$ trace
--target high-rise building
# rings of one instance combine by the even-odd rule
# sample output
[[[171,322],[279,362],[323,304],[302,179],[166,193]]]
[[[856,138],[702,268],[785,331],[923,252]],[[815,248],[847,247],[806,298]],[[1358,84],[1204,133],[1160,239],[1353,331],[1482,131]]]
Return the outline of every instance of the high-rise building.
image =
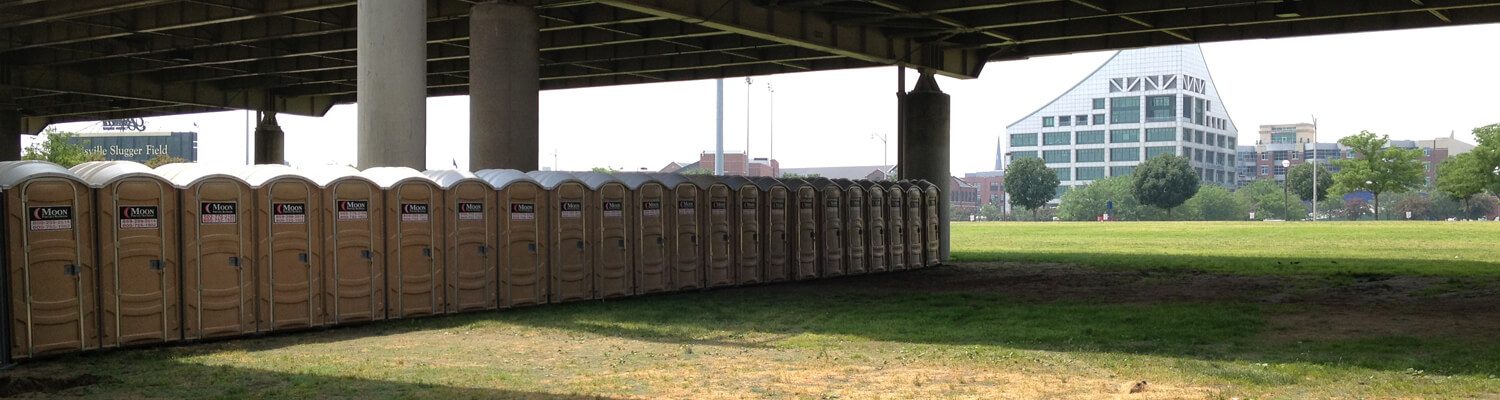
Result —
[[[1237,130],[1220,98],[1200,48],[1196,45],[1174,46],[1120,51],[1080,82],[1046,105],[1007,127],[1002,141],[1008,144],[997,156],[997,164],[1003,165],[1018,157],[1040,157],[1056,172],[1060,181],[1059,196],[1068,189],[1110,176],[1130,175],[1143,160],[1165,154],[1185,156],[1204,184],[1217,184],[1232,188],[1236,183],[1236,162]]]

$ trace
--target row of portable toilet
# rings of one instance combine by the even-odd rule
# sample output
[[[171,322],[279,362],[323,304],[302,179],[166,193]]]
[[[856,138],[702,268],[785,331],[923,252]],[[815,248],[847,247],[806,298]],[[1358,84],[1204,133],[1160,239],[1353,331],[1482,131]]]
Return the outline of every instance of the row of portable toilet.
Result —
[[[0,196],[4,211],[3,281],[7,361],[49,354],[230,336],[358,322],[764,282],[886,271],[937,264],[936,190],[924,182],[905,183],[693,177],[677,175],[534,172],[507,170],[418,172],[408,168],[373,168],[362,172],[346,167],[293,168],[275,165],[220,169],[194,164],[172,164],[153,169],[132,162],[90,162],[67,170],[47,162],[0,162]]]

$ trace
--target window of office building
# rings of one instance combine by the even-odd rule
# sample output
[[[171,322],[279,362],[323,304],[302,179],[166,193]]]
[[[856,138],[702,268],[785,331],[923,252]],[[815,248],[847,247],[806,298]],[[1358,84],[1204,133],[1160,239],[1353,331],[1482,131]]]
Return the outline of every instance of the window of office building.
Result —
[[[1145,98],[1147,103],[1146,118],[1147,122],[1160,122],[1171,121],[1176,117],[1175,112],[1175,95],[1161,95],[1159,96],[1148,96]]]
[[[1013,151],[1012,154],[1013,160],[1017,160],[1030,157],[1030,158],[1034,158],[1038,157],[1038,151]]]
[[[1205,108],[1205,100],[1196,98],[1194,100],[1195,106],[1194,123],[1198,125],[1204,125],[1204,118],[1206,117]]]
[[[1055,190],[1055,195],[1054,199],[1060,199],[1063,195],[1067,193],[1070,188],[1069,186],[1063,186],[1059,185]]]
[[[1135,143],[1140,142],[1140,129],[1117,129],[1115,130],[1110,130],[1110,143]]]
[[[1070,141],[1072,133],[1068,132],[1048,132],[1043,134],[1044,145],[1065,145],[1070,144]]]
[[[1105,167],[1080,167],[1075,169],[1076,176],[1076,180],[1088,180],[1088,181],[1101,179],[1105,178],[1105,174],[1106,172]]]
[[[1129,147],[1125,148],[1113,148],[1109,149],[1110,153],[1110,161],[1140,161],[1141,149],[1136,147]]]
[[[1204,133],[1206,132],[1194,130],[1193,132],[1194,134],[1194,142],[1200,144],[1204,143]]]
[[[1150,142],[1175,141],[1175,128],[1148,128],[1146,131],[1146,141]]]
[[[1184,96],[1182,106],[1182,116],[1191,120],[1196,116],[1193,112],[1193,106],[1195,98],[1190,96]]]
[[[1105,131],[1080,131],[1076,133],[1077,137],[1076,142],[1078,144],[1096,144],[1105,143]]]
[[[1117,166],[1113,167],[1110,167],[1110,176],[1126,176],[1130,175],[1134,172],[1135,168],[1134,166]]]
[[[1193,161],[1202,162],[1203,160],[1203,150],[1199,149],[1194,149],[1194,156]]]
[[[1076,162],[1105,162],[1105,149],[1077,149],[1075,156]]]
[[[1160,155],[1170,155],[1174,154],[1176,150],[1175,146],[1155,146],[1153,147],[1146,147],[1145,150],[1146,153],[1145,158],[1148,160]]]
[[[1281,165],[1277,165],[1272,167],[1272,170],[1275,175],[1285,175],[1286,173],[1286,168],[1279,166]]]
[[[1075,126],[1084,126],[1089,124],[1089,115],[1074,115]]]
[[[1072,117],[1067,115],[1058,117],[1058,126],[1072,126]]]
[[[1181,130],[1182,136],[1182,141],[1187,142],[1191,141],[1192,137],[1192,130],[1186,128],[1182,128]]]
[[[1269,175],[1270,171],[1268,166],[1261,166],[1259,169],[1259,174],[1262,175]]]
[[[1129,123],[1139,123],[1141,114],[1140,103],[1140,97],[1115,97],[1110,99],[1110,123],[1114,124]]]
[[[1011,134],[1010,145],[1013,147],[1037,146],[1037,134],[1033,133],[1024,133],[1022,134]]]
[[[1265,152],[1261,152],[1260,154],[1259,152],[1260,160],[1264,161],[1268,160],[1268,157],[1269,153]]]
[[[1105,98],[1096,98],[1092,100],[1092,109],[1097,110],[1101,110],[1105,109]]]
[[[1296,133],[1292,132],[1276,133],[1274,131],[1271,135],[1271,143],[1294,143],[1296,140]]]
[[[1055,126],[1055,121],[1054,117],[1049,116],[1047,117],[1043,117],[1042,122],[1043,127],[1051,127]]]
[[[1059,181],[1067,181],[1071,180],[1071,168],[1052,168],[1056,176]]]
[[[1092,125],[1102,125],[1106,124],[1105,114],[1093,114],[1092,119]]]
[[[1047,150],[1042,152],[1044,162],[1049,164],[1056,163],[1066,163],[1070,162],[1070,150]]]

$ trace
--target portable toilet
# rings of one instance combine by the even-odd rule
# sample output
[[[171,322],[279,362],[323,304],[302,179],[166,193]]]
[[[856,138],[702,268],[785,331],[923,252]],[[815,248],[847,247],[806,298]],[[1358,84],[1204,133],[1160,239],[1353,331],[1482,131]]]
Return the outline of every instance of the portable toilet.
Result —
[[[594,298],[591,256],[587,246],[588,218],[585,208],[589,201],[589,190],[584,182],[571,173],[558,171],[535,171],[527,173],[549,192],[550,225],[548,229],[551,259],[549,263],[549,300],[554,303]]]
[[[868,273],[868,257],[866,245],[867,241],[865,223],[866,197],[864,187],[848,179],[834,179],[834,183],[843,189],[845,207],[843,209],[844,255],[844,264],[848,274],[863,274]]]
[[[796,205],[796,209],[791,212],[790,220],[791,246],[793,255],[791,268],[793,275],[793,279],[811,279],[819,277],[819,263],[820,253],[817,244],[819,240],[818,221],[818,190],[810,183],[802,179],[790,179],[781,181],[787,186],[791,200]]]
[[[423,172],[443,189],[443,229],[445,286],[447,313],[498,309],[499,281],[497,274],[497,258],[494,254],[498,243],[494,204],[497,194],[495,189],[486,181],[467,171],[451,170],[429,170]]]
[[[701,227],[701,216],[698,210],[702,190],[693,182],[680,174],[652,174],[656,179],[661,182],[667,193],[665,201],[667,221],[669,254],[669,270],[671,290],[686,290],[702,288],[703,276],[703,252],[700,239]]]
[[[884,216],[887,209],[886,200],[886,191],[878,184],[869,180],[856,180],[855,182],[864,188],[868,206],[865,210],[866,246],[868,257],[868,270],[872,273],[884,272],[888,270],[887,249],[888,245],[887,238],[887,229]]]
[[[907,227],[905,223],[906,210],[904,204],[905,192],[896,182],[886,181],[877,183],[885,189],[887,206],[884,214],[886,226],[888,270],[901,270],[906,268],[906,231]]]
[[[88,184],[70,171],[55,164],[37,161],[0,161],[0,191],[3,195],[5,245],[3,249],[5,284],[8,317],[4,326],[9,346],[4,362],[43,355],[90,350],[100,346],[98,325],[95,256],[94,196]]]
[[[669,226],[668,217],[664,212],[663,205],[669,197],[668,189],[653,176],[643,173],[620,173],[615,176],[632,192],[631,202],[635,205],[628,214],[632,255],[632,269],[634,273],[634,295],[671,291],[670,259],[671,249],[668,245],[670,238],[667,234]]]
[[[611,298],[628,296],[634,293],[629,220],[631,216],[626,213],[635,209],[630,203],[631,193],[627,186],[612,175],[593,172],[583,172],[575,174],[590,188],[592,200],[585,206],[590,214],[588,220],[589,242],[592,246],[593,273],[595,298]]]
[[[762,234],[765,224],[761,189],[747,178],[740,176],[727,176],[722,179],[729,186],[733,200],[729,206],[733,209],[732,216],[735,260],[734,267],[737,284],[748,284],[764,282],[765,278],[764,251],[762,241]]]
[[[385,318],[386,287],[384,261],[384,194],[379,185],[360,174],[358,170],[348,166],[326,165],[299,168],[303,174],[313,180],[321,189],[317,218],[322,229],[323,296],[322,305],[326,324],[337,324],[381,320]]]
[[[734,197],[728,184],[719,177],[704,175],[690,176],[701,188],[703,201],[708,204],[708,213],[702,217],[703,236],[706,240],[703,272],[705,288],[728,286],[736,283],[735,273],[734,242],[735,231],[732,224],[732,215],[728,208]]]
[[[940,192],[934,184],[925,180],[920,180],[916,183],[923,195],[923,241],[925,245],[925,252],[924,265],[930,267],[939,265],[941,261],[941,244],[943,239],[941,230],[942,222],[938,204],[942,201]]]
[[[832,277],[845,275],[847,271],[844,261],[844,247],[843,216],[845,212],[844,193],[842,188],[831,180],[824,178],[815,178],[808,181],[816,190],[818,200],[816,214],[818,238],[818,245],[820,276],[825,277]]]
[[[321,304],[323,271],[321,262],[322,244],[320,221],[313,216],[319,215],[322,195],[318,185],[299,171],[283,164],[245,166],[236,170],[237,175],[248,184],[254,194],[252,216],[257,250],[256,263],[258,309],[257,330],[262,332],[312,327],[323,324]]]
[[[547,234],[549,207],[547,199],[547,191],[535,180],[523,172],[510,169],[487,169],[474,173],[497,190],[498,196],[497,200],[499,216],[496,220],[499,239],[499,261],[498,266],[500,307],[514,307],[547,303]]]
[[[232,336],[254,333],[257,327],[255,258],[257,253],[253,211],[254,195],[247,183],[237,175],[218,172],[219,168],[193,163],[174,163],[157,167],[154,172],[172,182],[179,195],[181,240],[183,339],[197,339]]]
[[[905,212],[906,236],[906,258],[905,265],[907,269],[916,269],[924,266],[924,251],[926,247],[923,237],[923,228],[924,200],[922,190],[910,181],[902,181],[897,184],[904,192],[905,197],[903,203]]]
[[[388,319],[395,319],[440,314],[445,312],[445,289],[442,250],[444,211],[442,207],[443,190],[433,180],[412,168],[404,167],[375,167],[364,170],[361,175],[374,182],[382,189],[385,208],[383,217],[385,242],[386,311]]]
[[[763,199],[762,231],[764,232],[763,251],[764,267],[765,271],[764,278],[766,282],[786,281],[792,279],[791,264],[791,238],[789,233],[790,221],[793,210],[788,208],[790,194],[786,186],[776,179],[768,177],[759,177],[751,179],[760,191]]]
[[[97,249],[100,346],[106,348],[177,341],[181,339],[179,280],[180,269],[176,223],[178,196],[170,182],[155,174],[149,167],[131,161],[97,161],[80,164],[69,169],[93,188],[98,242],[112,244]]]

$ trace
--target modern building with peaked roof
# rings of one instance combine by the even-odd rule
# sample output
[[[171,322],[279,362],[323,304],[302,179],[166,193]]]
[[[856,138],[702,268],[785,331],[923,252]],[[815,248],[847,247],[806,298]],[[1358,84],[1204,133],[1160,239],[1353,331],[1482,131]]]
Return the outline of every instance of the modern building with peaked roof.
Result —
[[[1186,156],[1203,183],[1234,187],[1236,183],[1236,151],[1238,132],[1216,88],[1199,45],[1174,46],[1119,51],[1086,78],[1047,104],[1007,127],[1001,141],[1006,144],[997,156],[997,164],[1003,165],[1018,157],[1040,157],[1056,172],[1060,181],[1059,196],[1067,190],[1105,177],[1128,175],[1144,160],[1165,154]]]

